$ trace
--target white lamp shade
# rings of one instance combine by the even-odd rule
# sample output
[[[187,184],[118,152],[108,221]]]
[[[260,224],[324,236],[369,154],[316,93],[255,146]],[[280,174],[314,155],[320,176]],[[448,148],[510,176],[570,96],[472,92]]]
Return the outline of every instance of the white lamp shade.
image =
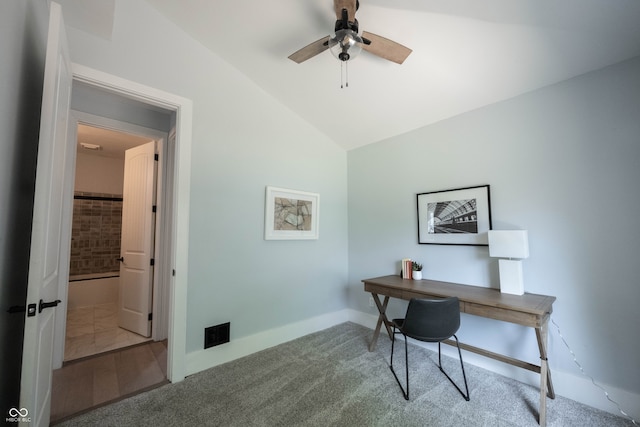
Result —
[[[489,253],[491,257],[510,258],[523,259],[529,257],[528,234],[527,230],[490,230],[488,233]]]

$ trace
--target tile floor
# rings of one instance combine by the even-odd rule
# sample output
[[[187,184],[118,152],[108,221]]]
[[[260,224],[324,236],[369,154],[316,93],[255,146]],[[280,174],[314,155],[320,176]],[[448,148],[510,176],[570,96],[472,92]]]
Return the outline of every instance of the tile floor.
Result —
[[[67,311],[67,318],[64,362],[145,342],[152,340],[118,327],[117,322],[117,304],[111,303],[73,309]]]

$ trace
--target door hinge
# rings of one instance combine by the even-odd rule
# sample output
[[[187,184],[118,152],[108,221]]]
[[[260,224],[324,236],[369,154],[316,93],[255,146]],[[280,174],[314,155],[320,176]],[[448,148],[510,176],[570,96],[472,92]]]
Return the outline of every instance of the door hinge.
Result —
[[[159,154],[154,154],[154,159],[155,161],[159,161]]]
[[[150,260],[150,266],[154,266],[155,265],[155,261],[152,257]]]
[[[152,321],[153,320],[152,317],[153,317],[152,313],[149,313],[148,316],[148,321]]]
[[[154,205],[152,207],[152,212],[155,213],[157,212],[157,207],[158,206]]]

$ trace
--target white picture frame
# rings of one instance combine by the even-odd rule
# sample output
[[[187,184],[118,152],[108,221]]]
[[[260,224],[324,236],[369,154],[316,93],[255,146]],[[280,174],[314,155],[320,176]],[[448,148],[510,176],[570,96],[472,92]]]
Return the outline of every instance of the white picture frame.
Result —
[[[319,211],[320,195],[317,193],[267,186],[265,202],[265,240],[311,240],[319,238]]]

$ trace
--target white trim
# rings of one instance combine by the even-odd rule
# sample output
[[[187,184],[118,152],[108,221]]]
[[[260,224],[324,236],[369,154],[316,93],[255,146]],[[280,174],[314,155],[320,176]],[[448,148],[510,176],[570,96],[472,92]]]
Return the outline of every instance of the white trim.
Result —
[[[77,110],[71,110],[75,117],[78,124],[85,124],[94,127],[121,132],[138,136],[146,137],[157,141],[164,140],[168,137],[168,133],[160,130],[145,127],[126,122],[105,117]]]
[[[176,156],[175,133],[173,130],[165,135],[163,143],[158,149],[159,161],[159,175],[157,181],[157,199],[156,236],[155,249],[154,257],[157,261],[154,274],[152,337],[154,341],[168,339],[168,329],[170,313],[170,308],[169,304],[172,278],[173,252],[174,237],[172,224],[173,218],[173,204],[169,202],[174,200],[173,188],[174,189],[175,170],[173,166],[173,160]]]
[[[167,379],[174,383],[184,379],[186,370],[186,320],[188,273],[188,256],[190,189],[191,143],[192,133],[192,101],[175,95],[74,63],[72,67],[74,80],[107,90],[142,102],[176,112],[176,146],[174,196],[172,203],[175,220],[173,233],[174,251],[172,269],[176,271],[171,284],[168,340],[167,369]]]
[[[200,350],[187,354],[187,374],[190,375],[207,369],[292,340],[333,326],[350,320],[350,314],[352,310],[346,309],[340,311],[326,314],[257,333],[243,338],[233,339],[227,343],[204,350]]]
[[[73,113],[70,109],[68,119],[67,145],[66,149],[71,151],[69,158],[70,163],[65,166],[66,169],[64,173],[66,182],[63,194],[62,221],[63,221],[62,230],[60,237],[60,246],[67,249],[60,252],[65,255],[60,258],[57,294],[58,292],[58,298],[61,302],[58,307],[57,312],[65,314],[55,316],[52,356],[52,369],[58,369],[62,367],[64,357],[67,310],[68,308],[68,287],[71,255],[70,246],[72,231],[73,205],[73,200],[75,169],[77,154],[76,148],[77,134],[77,127],[73,126],[75,119]]]

